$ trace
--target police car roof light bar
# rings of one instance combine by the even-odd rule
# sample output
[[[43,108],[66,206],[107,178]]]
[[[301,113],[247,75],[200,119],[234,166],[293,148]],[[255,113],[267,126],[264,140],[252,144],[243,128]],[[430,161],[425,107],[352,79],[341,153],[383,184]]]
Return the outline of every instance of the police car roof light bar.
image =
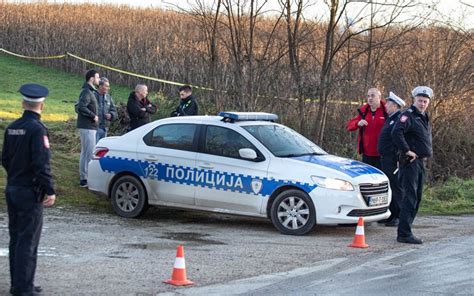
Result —
[[[219,116],[223,117],[222,121],[228,121],[232,122],[237,121],[273,121],[271,122],[278,120],[278,116],[275,114],[268,113],[262,112],[221,112],[220,111]]]

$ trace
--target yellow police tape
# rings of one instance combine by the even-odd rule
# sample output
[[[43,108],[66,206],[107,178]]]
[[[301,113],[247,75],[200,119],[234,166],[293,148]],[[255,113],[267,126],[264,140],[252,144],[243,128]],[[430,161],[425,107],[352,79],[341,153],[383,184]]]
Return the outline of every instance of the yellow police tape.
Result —
[[[102,64],[83,58],[68,52],[64,55],[60,55],[43,57],[34,57],[26,56],[14,53],[6,50],[0,47],[0,51],[17,57],[28,59],[42,60],[51,59],[57,59],[64,58],[68,56],[80,60],[84,62],[117,72],[128,75],[149,80],[160,82],[166,84],[181,86],[185,85],[185,83],[176,82],[152,77],[140,74],[119,69]],[[331,103],[344,104],[359,105],[359,102],[351,102],[336,100],[338,101],[330,100],[327,102]],[[195,88],[205,90],[214,91],[218,91],[223,93],[227,92],[223,90],[216,90],[211,88],[193,85],[189,85]],[[319,102],[319,99],[305,99],[305,102]],[[297,101],[297,98],[281,98],[291,101]],[[264,97],[263,95],[259,97]],[[274,98],[279,98],[278,96]]]
[[[122,70],[112,67],[95,62],[86,59],[67,52],[67,55],[80,60],[84,62],[98,66],[107,69],[117,72],[140,78],[146,79],[163,83],[168,84],[182,86],[186,84],[172,81],[165,80],[152,77],[139,74],[127,71]],[[213,91],[214,89],[210,88],[192,85],[190,85],[194,88]]]
[[[48,59],[57,59],[66,57],[66,55],[49,56],[45,57],[34,57],[26,56],[14,53],[6,50],[2,48],[0,48],[0,52],[1,51],[11,55],[22,58],[29,59],[43,60]]]

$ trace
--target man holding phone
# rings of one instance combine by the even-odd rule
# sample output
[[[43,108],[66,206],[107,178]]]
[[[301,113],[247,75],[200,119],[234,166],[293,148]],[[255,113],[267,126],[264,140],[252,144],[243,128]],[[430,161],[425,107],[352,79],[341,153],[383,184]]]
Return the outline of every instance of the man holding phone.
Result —
[[[414,101],[412,106],[402,113],[395,125],[392,132],[392,140],[400,151],[399,176],[403,194],[400,212],[397,241],[403,243],[418,244],[422,244],[422,240],[414,236],[411,229],[412,224],[416,215],[422,198],[423,184],[425,177],[425,162],[427,158],[433,156],[431,126],[428,115],[426,111],[433,95],[432,89],[426,86],[419,86],[412,90]]]

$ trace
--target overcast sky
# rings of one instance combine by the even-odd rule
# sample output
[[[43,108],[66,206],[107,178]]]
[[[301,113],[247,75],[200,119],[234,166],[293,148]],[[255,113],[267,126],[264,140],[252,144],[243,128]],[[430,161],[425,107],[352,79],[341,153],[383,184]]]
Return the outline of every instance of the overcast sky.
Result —
[[[417,10],[406,12],[403,19],[411,19],[418,14],[423,16],[427,10],[432,10],[427,6],[435,1],[438,12],[433,13],[430,17],[445,21],[452,21],[468,29],[474,29],[474,0],[410,0],[413,2],[422,4]],[[152,7],[174,9],[177,7],[188,10],[195,1],[191,0],[103,0],[47,0],[47,2],[59,3],[63,2],[72,3],[85,3],[125,5],[144,7]],[[325,8],[323,0],[310,0],[310,2],[316,3],[306,10],[306,18],[324,17],[323,12],[328,12]],[[368,5],[356,2],[348,4],[347,10],[350,18],[354,17],[359,11]],[[266,6],[270,10],[279,8],[278,0],[268,0]],[[7,2],[46,2],[43,0],[39,1],[31,0],[7,0]],[[374,0],[374,2],[385,3],[392,3],[397,0]],[[216,0],[201,0],[201,1],[211,4]],[[366,13],[370,12],[370,8],[366,8]],[[351,0],[354,1],[368,1],[366,0]],[[264,2],[261,0],[256,0],[260,3]]]

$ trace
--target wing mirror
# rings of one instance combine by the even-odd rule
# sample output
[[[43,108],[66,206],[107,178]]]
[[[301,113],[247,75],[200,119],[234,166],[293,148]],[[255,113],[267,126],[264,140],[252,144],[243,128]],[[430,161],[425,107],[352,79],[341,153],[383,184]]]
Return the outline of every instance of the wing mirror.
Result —
[[[251,160],[256,160],[258,156],[257,155],[256,151],[250,148],[241,148],[243,149],[239,149],[239,156],[244,159]]]

